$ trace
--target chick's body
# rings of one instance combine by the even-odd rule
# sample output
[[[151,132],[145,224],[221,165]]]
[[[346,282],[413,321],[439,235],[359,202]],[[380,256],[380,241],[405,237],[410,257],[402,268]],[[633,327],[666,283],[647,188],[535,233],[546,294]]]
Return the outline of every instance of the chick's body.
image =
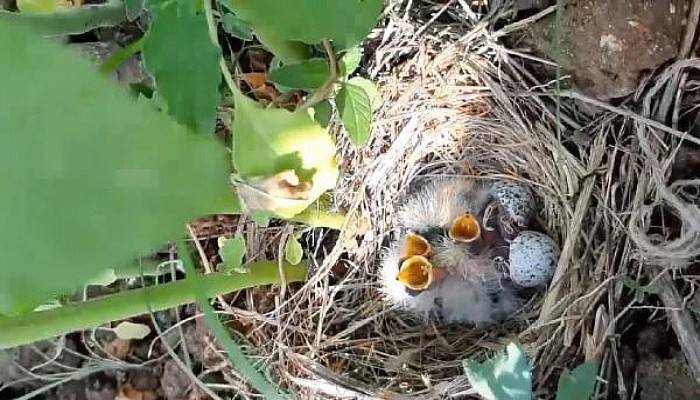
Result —
[[[445,323],[469,321],[479,324],[487,324],[503,320],[515,311],[521,303],[514,287],[498,264],[508,258],[509,248],[506,238],[514,226],[521,226],[529,221],[533,200],[526,189],[516,185],[513,191],[503,188],[510,185],[479,181],[466,178],[444,178],[431,181],[411,195],[398,213],[398,222],[401,228],[399,238],[390,245],[383,258],[380,274],[381,286],[387,300],[423,318]],[[432,247],[431,264],[436,268],[446,271],[446,276],[426,290],[416,291],[409,289],[397,279],[402,260],[402,245],[408,233],[414,233],[426,239]],[[453,221],[466,213],[473,215],[483,222],[482,240],[477,243],[464,243],[451,239],[448,232]]]

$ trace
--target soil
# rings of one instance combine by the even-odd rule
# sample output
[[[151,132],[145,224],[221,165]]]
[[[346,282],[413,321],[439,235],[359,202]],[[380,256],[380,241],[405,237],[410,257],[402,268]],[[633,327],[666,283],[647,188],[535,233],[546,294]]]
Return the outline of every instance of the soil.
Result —
[[[677,56],[685,26],[690,2],[686,0],[574,0],[562,11],[557,24],[557,16],[553,14],[535,24],[529,33],[529,41],[536,51],[560,62],[564,72],[572,75],[574,86],[585,94],[604,100],[626,96],[634,92],[645,73],[667,62]]]
[[[638,328],[638,330],[623,348],[622,355],[622,365],[624,377],[628,390],[632,390],[633,384],[636,380],[636,399],[643,400],[689,400],[700,399],[700,387],[688,370],[686,362],[674,338],[673,333],[665,324],[659,323]]]

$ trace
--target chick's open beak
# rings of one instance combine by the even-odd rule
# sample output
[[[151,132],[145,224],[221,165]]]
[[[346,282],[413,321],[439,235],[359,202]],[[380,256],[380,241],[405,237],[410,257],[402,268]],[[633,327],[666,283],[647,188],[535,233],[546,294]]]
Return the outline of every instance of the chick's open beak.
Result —
[[[418,255],[416,256],[412,256],[403,261],[400,267],[397,279],[405,286],[410,289],[419,291],[428,289],[433,282],[434,278],[434,270],[433,266],[427,258]]]
[[[414,256],[418,256],[429,257],[432,255],[432,248],[430,244],[426,239],[421,236],[414,233],[408,233],[406,236],[405,241],[402,248],[401,254],[401,258],[404,259]]]
[[[464,214],[453,221],[453,222],[449,230],[449,237],[455,240],[467,243],[473,242],[481,238],[481,228],[478,220],[473,214]]]

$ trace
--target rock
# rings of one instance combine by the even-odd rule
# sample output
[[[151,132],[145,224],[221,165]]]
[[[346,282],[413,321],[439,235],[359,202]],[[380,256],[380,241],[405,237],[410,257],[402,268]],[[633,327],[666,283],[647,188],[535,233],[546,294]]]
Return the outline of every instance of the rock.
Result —
[[[655,68],[677,56],[684,31],[689,4],[688,0],[619,0],[615,1],[601,0],[573,0],[561,13],[560,24],[557,30],[556,16],[553,14],[533,25],[528,35],[530,44],[539,52],[559,62],[564,72],[572,75],[575,87],[586,94],[604,100],[626,96],[635,91],[644,72]],[[555,46],[558,33],[559,46]]]

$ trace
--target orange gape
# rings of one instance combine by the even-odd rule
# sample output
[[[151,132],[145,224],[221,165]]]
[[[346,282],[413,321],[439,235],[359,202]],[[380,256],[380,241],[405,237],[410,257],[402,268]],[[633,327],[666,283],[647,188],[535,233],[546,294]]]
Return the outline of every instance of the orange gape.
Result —
[[[401,283],[410,289],[415,290],[425,290],[433,283],[433,267],[429,260],[422,256],[412,256],[402,262],[397,278]]]
[[[464,214],[453,221],[449,231],[449,237],[455,240],[467,243],[472,242],[480,238],[481,232],[480,224],[477,218],[471,214]]]
[[[401,255],[401,259],[405,259],[409,257],[416,256],[430,257],[432,254],[432,248],[428,241],[421,236],[414,233],[408,233],[402,248]]]

